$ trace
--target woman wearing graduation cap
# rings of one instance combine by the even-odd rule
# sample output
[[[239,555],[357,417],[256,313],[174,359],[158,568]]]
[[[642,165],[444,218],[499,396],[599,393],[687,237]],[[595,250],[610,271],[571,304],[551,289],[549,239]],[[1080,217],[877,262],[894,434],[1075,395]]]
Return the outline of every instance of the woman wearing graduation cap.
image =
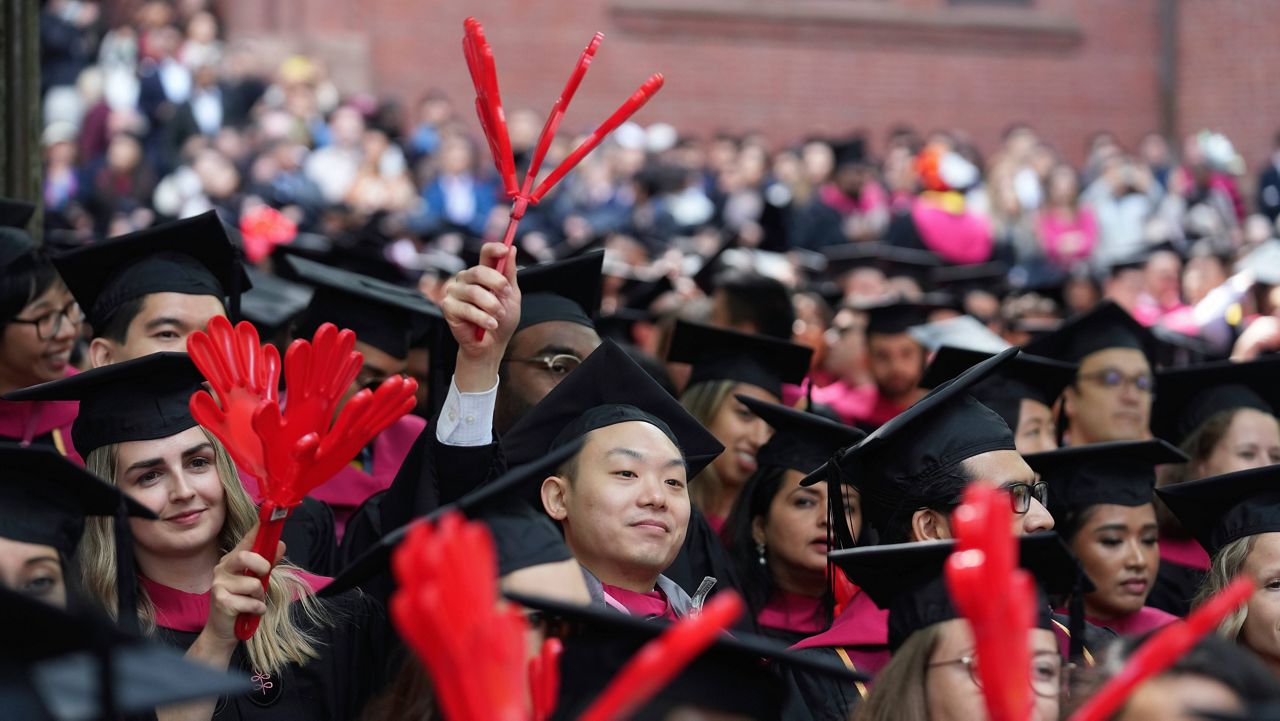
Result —
[[[875,685],[854,717],[857,721],[979,721],[987,717],[976,668],[978,663],[972,629],[953,606],[943,580],[943,565],[955,546],[951,540],[870,547],[832,552],[831,560],[888,612],[889,644],[894,657],[877,676]],[[1041,721],[1057,719],[1065,679],[1063,649],[1058,636],[1058,627],[1049,610],[1047,595],[1070,589],[1077,573],[1075,561],[1056,535],[1051,533],[1022,538],[1018,562],[1032,574],[1040,591],[1035,624],[1027,636],[1032,665],[1029,676],[1034,704],[1030,718]]]
[[[1191,461],[1162,467],[1156,485],[1163,487],[1181,482],[1280,463],[1280,424],[1273,413],[1280,407],[1280,358],[1269,357],[1249,362],[1216,362],[1162,370],[1155,376],[1161,389],[1152,408],[1152,431],[1156,436],[1180,447]],[[1157,501],[1160,535],[1161,567],[1149,604],[1178,615],[1186,615],[1209,566],[1209,557],[1176,519]]]
[[[1125,636],[1139,635],[1161,627],[1177,619],[1171,614],[1145,605],[1159,568],[1158,531],[1152,494],[1157,464],[1182,462],[1187,457],[1167,443],[1159,440],[1092,444],[1031,455],[1025,459],[1049,487],[1049,509],[1055,517],[1055,527],[1077,557],[1095,589],[1078,597],[1087,621]]]
[[[90,523],[79,555],[86,594],[110,608],[123,584],[132,584],[144,630],[186,651],[188,658],[233,672],[254,683],[252,693],[218,700],[219,718],[353,718],[384,677],[386,624],[380,608],[357,593],[320,601],[312,595],[327,580],[307,574],[286,561],[270,569],[270,590],[246,572],[263,575],[285,550],[282,546],[273,560],[249,552],[255,533],[257,510],[241,485],[229,453],[214,437],[196,424],[188,409],[190,396],[201,387],[202,378],[186,354],[161,353],[88,371],[72,378],[31,389],[34,398],[79,399],[81,408],[72,432],[89,470],[159,516],[156,521],[130,521],[138,577],[116,567],[112,523],[98,518]],[[240,612],[262,616],[261,627],[248,643],[237,641],[233,623]],[[160,718],[209,719],[216,707],[211,703]]]
[[[759,468],[746,483],[726,524],[727,542],[738,571],[739,587],[761,633],[793,643],[825,630],[832,621],[833,601],[829,588],[827,553],[829,546],[828,502],[825,483],[802,488],[800,481],[840,449],[862,440],[863,432],[813,414],[739,395],[736,399],[774,428],[774,435],[759,449]],[[848,509],[847,520],[856,535],[861,527],[855,489],[847,487],[844,496]]]
[[[1206,581],[1199,589],[1193,607],[1224,588],[1240,573],[1246,574],[1260,586],[1244,607],[1227,617],[1219,627],[1220,635],[1234,640],[1260,657],[1276,675],[1280,676],[1280,567],[1280,464],[1261,467],[1177,484],[1157,489],[1156,494],[1210,555],[1211,563]]]
[[[75,374],[70,359],[84,315],[51,262],[23,229],[35,207],[0,198],[6,217],[12,216],[13,225],[0,225],[0,395]],[[6,401],[0,401],[0,438],[22,443],[47,445],[72,458],[79,459],[71,442],[70,427],[76,413],[76,403],[60,401]]]
[[[742,333],[681,320],[677,322],[667,357],[667,361],[689,363],[691,367],[689,383],[681,395],[681,402],[716,438],[727,450],[701,473],[693,490],[694,502],[718,533],[747,479],[758,469],[757,453],[772,433],[769,426],[736,398],[740,395],[771,403],[780,402],[783,383],[800,384],[808,370],[813,351],[806,347],[763,336]]]

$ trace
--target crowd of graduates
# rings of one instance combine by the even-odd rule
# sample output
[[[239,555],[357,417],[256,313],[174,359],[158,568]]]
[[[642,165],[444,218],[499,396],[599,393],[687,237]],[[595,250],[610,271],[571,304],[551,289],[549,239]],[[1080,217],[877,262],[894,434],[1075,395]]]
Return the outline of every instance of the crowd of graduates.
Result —
[[[645,642],[733,594],[746,606],[736,624],[636,710],[636,718],[955,721],[988,718],[980,663],[976,633],[943,581],[966,491],[989,487],[1007,504],[1020,565],[1034,578],[1027,719],[1065,719],[1140,656],[1143,644],[1249,578],[1257,589],[1214,630],[1131,691],[1109,719],[1272,719],[1280,701],[1280,320],[1280,153],[1252,177],[1224,135],[1198,131],[1174,148],[1154,134],[1131,149],[1104,132],[1091,138],[1079,169],[1026,124],[1013,124],[985,158],[962,131],[895,127],[878,146],[862,133],[776,145],[756,133],[685,137],[667,124],[625,124],[524,218],[513,246],[498,243],[510,209],[466,118],[444,94],[429,91],[413,109],[337,91],[319,61],[296,56],[269,71],[223,36],[207,3],[146,1],[130,17],[102,17],[97,3],[51,0],[41,7],[46,165],[41,204],[0,199],[0,602],[16,636],[0,653],[5,718],[465,719],[452,697],[460,656],[422,657],[421,628],[459,637],[478,673],[514,660],[464,637],[465,622],[395,613],[406,579],[398,553],[420,529],[456,511],[485,530],[461,560],[524,615],[534,635],[562,640],[553,710],[534,692],[527,718],[579,718]],[[517,167],[527,165],[541,122],[517,111],[508,118]],[[295,504],[281,502],[280,482],[338,457]],[[441,582],[429,592],[465,609],[471,586]],[[270,402],[274,415],[236,406],[251,389]],[[552,141],[548,167],[572,148],[568,131]]]

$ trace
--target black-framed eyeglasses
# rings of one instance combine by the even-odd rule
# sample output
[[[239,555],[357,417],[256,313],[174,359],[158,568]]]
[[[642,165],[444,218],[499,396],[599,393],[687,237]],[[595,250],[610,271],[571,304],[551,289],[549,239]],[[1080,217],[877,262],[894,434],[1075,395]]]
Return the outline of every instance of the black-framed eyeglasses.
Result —
[[[1115,369],[1107,369],[1097,372],[1078,375],[1078,379],[1087,380],[1107,388],[1120,388],[1131,385],[1139,392],[1152,393],[1155,389],[1155,377],[1151,374],[1140,374],[1133,376],[1128,376]]]
[[[40,340],[48,340],[56,336],[60,330],[64,319],[74,325],[78,325],[84,321],[85,315],[77,301],[73,300],[62,309],[50,311],[34,319],[26,319],[14,318],[9,322],[35,326],[37,335]]]
[[[566,376],[581,364],[582,360],[576,356],[569,354],[553,354],[520,359],[514,358],[504,359],[504,362],[529,364],[539,366],[550,374],[560,377]]]
[[[1013,511],[1017,514],[1024,514],[1028,512],[1033,498],[1043,506],[1048,506],[1048,483],[1042,482],[1024,483],[1020,482],[1004,484],[1001,488],[1009,493]]]
[[[1033,654],[1031,664],[1030,685],[1035,694],[1043,698],[1059,698],[1065,686],[1065,675],[1061,656],[1056,653],[1047,651]],[[978,688],[982,688],[976,655],[967,655],[962,657],[950,660],[930,663],[927,668],[934,668],[959,664],[965,666],[972,681]]]

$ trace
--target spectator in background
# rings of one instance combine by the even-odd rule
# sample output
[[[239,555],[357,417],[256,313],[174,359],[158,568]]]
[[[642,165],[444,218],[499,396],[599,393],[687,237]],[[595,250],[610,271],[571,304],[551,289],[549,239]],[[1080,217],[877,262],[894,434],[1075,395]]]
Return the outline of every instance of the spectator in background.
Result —
[[[483,233],[491,212],[496,205],[498,189],[492,181],[480,175],[480,166],[474,144],[468,137],[458,134],[451,134],[442,139],[436,160],[437,174],[422,190],[423,206],[420,215],[414,220],[415,228],[421,234],[429,236],[452,231],[460,231],[469,236],[478,237]]]
[[[54,87],[74,85],[81,72],[91,63],[95,49],[95,39],[92,29],[97,24],[100,14],[100,8],[97,2],[87,2],[80,0],[48,0],[40,10],[39,24],[41,79],[41,89],[44,94]]]
[[[1162,192],[1149,170],[1128,157],[1112,156],[1102,162],[1101,176],[1086,188],[1080,199],[1092,208],[1097,218],[1097,247],[1090,260],[1096,271],[1105,271],[1117,262],[1135,255],[1142,248],[1144,224],[1162,198]]]
[[[327,129],[331,139],[329,144],[311,153],[306,163],[304,171],[309,179],[320,187],[327,203],[335,204],[345,200],[362,162],[362,144],[365,127],[365,119],[357,109],[351,106],[341,106],[332,113],[327,124]]]
[[[1092,253],[1097,242],[1097,228],[1093,211],[1081,205],[1079,183],[1074,169],[1068,165],[1060,163],[1050,171],[1044,191],[1045,204],[1038,212],[1036,225],[1045,255],[1058,269],[1067,270],[1079,262],[1087,260]]]

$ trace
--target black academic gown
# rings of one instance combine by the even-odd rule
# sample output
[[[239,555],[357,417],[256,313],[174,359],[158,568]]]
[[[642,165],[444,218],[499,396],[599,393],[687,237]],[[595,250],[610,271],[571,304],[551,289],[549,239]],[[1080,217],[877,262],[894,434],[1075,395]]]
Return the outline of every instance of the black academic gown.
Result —
[[[1192,600],[1207,576],[1206,571],[1176,563],[1167,559],[1161,559],[1155,583],[1145,604],[1183,618],[1190,612]]]
[[[825,676],[802,669],[788,667],[782,672],[788,693],[782,717],[786,721],[849,721],[866,691],[867,686]],[[843,662],[835,650],[826,646],[793,650],[794,654],[816,658],[838,665]]]
[[[331,575],[337,571],[338,555],[333,512],[327,505],[315,499],[306,497],[285,522],[281,537],[286,546],[286,557],[294,564],[313,574],[325,576]]]
[[[333,617],[333,624],[316,628],[304,622],[302,627],[316,639],[321,658],[302,665],[290,665],[278,674],[265,674],[252,669],[244,644],[237,646],[229,666],[229,674],[243,676],[253,689],[241,695],[219,699],[213,718],[217,721],[350,721],[359,719],[365,705],[379,692],[394,670],[388,666],[396,655],[387,617],[381,605],[366,594],[350,591],[325,600]],[[158,639],[185,652],[200,634],[159,628],[156,635]]]

